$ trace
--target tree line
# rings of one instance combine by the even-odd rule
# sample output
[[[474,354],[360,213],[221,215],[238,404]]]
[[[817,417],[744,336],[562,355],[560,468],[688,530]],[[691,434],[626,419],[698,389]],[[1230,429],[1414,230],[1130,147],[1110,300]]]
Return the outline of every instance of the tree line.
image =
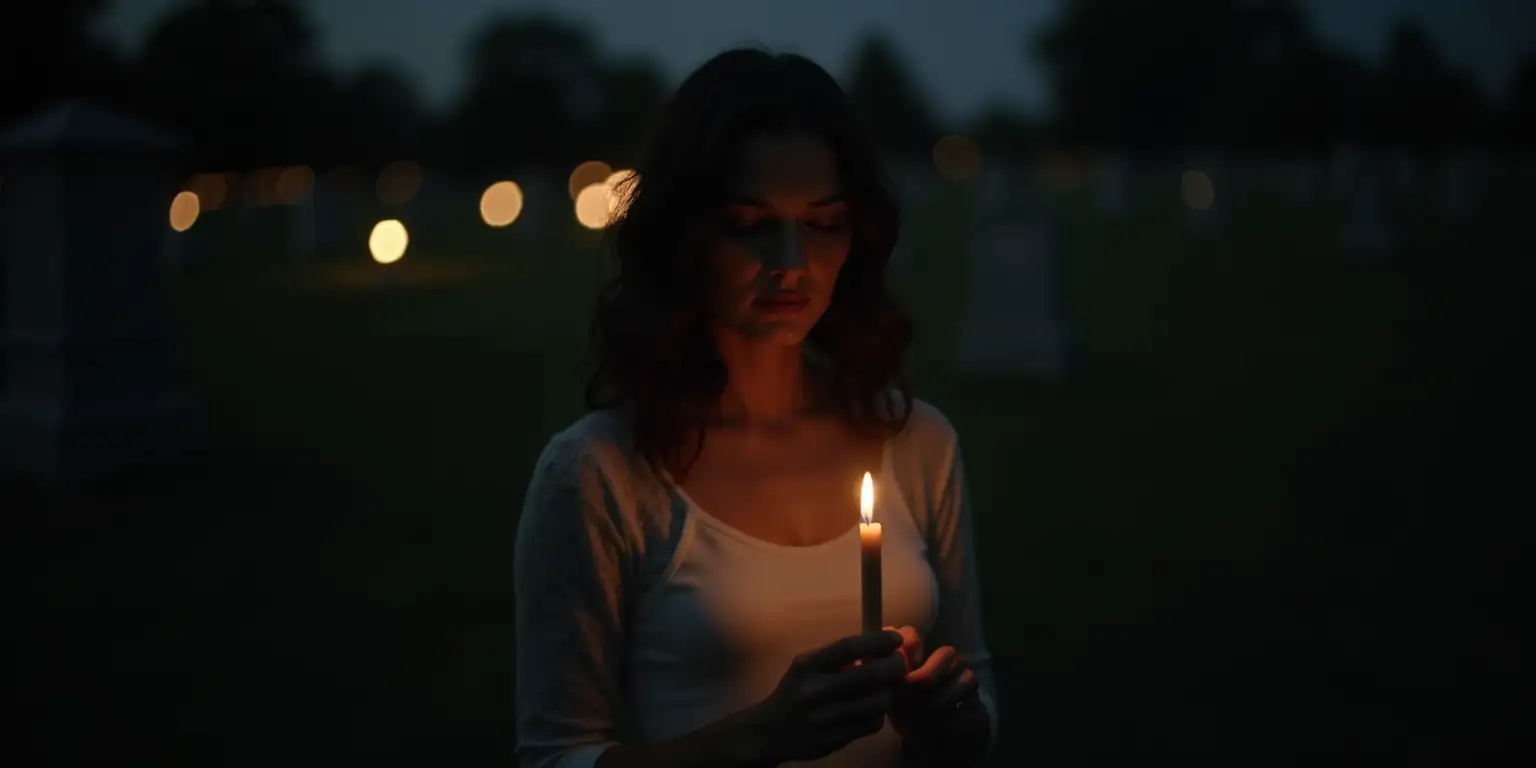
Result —
[[[135,56],[113,49],[92,31],[110,0],[58,0],[44,5],[8,4],[0,13],[0,68],[15,73],[0,104],[0,124],[8,124],[61,98],[82,97],[142,116],[186,138],[194,162],[204,168],[240,168],[268,164],[380,163],[409,156],[480,175],[539,166],[565,167],[593,156],[626,163],[671,84],[652,61],[608,54],[584,25],[553,15],[503,15],[487,19],[463,45],[464,87],[445,109],[429,109],[411,79],[392,63],[381,61],[344,74],[328,67],[320,55],[320,40],[301,0],[188,0],[158,19]],[[1294,0],[1186,0],[1177,4],[1122,0],[1068,0],[1040,33],[1021,37],[1020,54],[1043,67],[1053,100],[1049,114],[1031,115],[999,103],[957,126],[939,119],[895,44],[875,32],[858,41],[849,62],[831,62],[872,132],[891,156],[925,156],[940,135],[957,131],[974,136],[988,154],[1024,154],[1045,145],[1155,153],[1197,147],[1232,147],[1258,152],[1326,152],[1339,145],[1387,147],[1423,155],[1466,146],[1529,146],[1536,135],[1536,54],[1524,57],[1506,93],[1487,93],[1469,74],[1447,63],[1424,30],[1405,20],[1392,29],[1383,61],[1372,65],[1321,40]]]

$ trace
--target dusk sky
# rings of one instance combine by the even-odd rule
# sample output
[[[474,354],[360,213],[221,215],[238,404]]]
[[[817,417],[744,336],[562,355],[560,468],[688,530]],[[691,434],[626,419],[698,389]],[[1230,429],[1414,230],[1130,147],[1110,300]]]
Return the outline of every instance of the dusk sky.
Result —
[[[1056,0],[699,0],[309,0],[326,55],[343,69],[374,60],[393,60],[418,80],[423,96],[434,106],[454,98],[463,69],[461,45],[476,23],[497,12],[549,10],[590,25],[603,49],[618,54],[643,54],[654,58],[674,81],[715,52],[734,44],[753,43],[804,53],[841,76],[852,45],[864,31],[875,28],[886,32],[901,48],[930,99],[950,117],[965,118],[993,100],[1031,108],[1044,107],[1047,95],[1037,69],[1023,55],[1022,40],[1055,12]],[[1315,26],[1325,37],[1375,57],[1393,20],[1402,14],[1421,21],[1437,39],[1448,58],[1475,73],[1488,87],[1503,90],[1508,72],[1522,52],[1536,49],[1534,0],[1300,0],[1313,12]],[[157,17],[182,0],[114,0],[104,31],[131,49]]]

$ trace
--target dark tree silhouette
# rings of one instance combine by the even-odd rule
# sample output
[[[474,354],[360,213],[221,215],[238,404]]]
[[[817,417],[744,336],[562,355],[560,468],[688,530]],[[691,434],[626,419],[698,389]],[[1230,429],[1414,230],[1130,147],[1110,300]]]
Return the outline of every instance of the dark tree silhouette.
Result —
[[[1041,128],[1037,123],[1015,109],[1003,104],[988,104],[971,123],[969,133],[976,141],[985,157],[1023,158],[1035,149],[1040,136]]]
[[[635,58],[622,61],[604,67],[601,78],[603,106],[592,129],[593,149],[596,156],[621,165],[634,165],[639,145],[667,96],[666,80],[649,60]]]
[[[1032,42],[1034,52],[1047,68],[1054,94],[1057,121],[1052,132],[1058,141],[1090,146],[1121,146],[1152,153],[1203,145],[1243,146],[1257,150],[1323,148],[1354,122],[1364,80],[1364,69],[1347,57],[1322,46],[1294,0],[1189,0],[1178,4],[1108,0],[1068,0],[1052,24]]]
[[[4,98],[0,98],[0,126],[6,126],[64,99],[83,98],[127,108],[130,101],[121,97],[121,60],[117,52],[95,37],[91,30],[92,25],[109,4],[106,0],[58,0],[44,3],[5,3],[0,6],[0,72],[4,72]]]
[[[1528,147],[1536,145],[1536,53],[1526,55],[1518,64],[1511,79],[1505,101],[1502,130],[1502,136],[1505,144]]]
[[[352,132],[335,97],[336,93],[315,55],[315,33],[295,0],[196,0],[169,13],[150,32],[138,69],[138,96],[151,114],[198,146],[201,162],[220,167],[247,167],[253,164],[315,162],[315,154],[338,149]]]
[[[913,157],[930,152],[939,132],[929,104],[907,69],[899,50],[883,35],[872,33],[865,36],[855,48],[845,86],[857,112],[882,150],[894,157]]]
[[[1391,33],[1383,67],[1372,103],[1370,130],[1377,142],[1422,154],[1432,154],[1452,146],[1484,141],[1492,137],[1492,109],[1470,75],[1447,64],[1422,28],[1404,19],[1396,23]]]
[[[327,154],[351,162],[360,162],[371,165],[419,155],[427,151],[433,126],[422,106],[420,97],[412,81],[394,66],[374,64],[342,82],[337,90],[338,100],[333,111],[345,114],[340,124],[351,129],[350,139],[344,147],[335,147]]]
[[[459,151],[455,160],[467,169],[500,172],[520,165],[576,162],[587,150],[588,126],[596,120],[602,108],[600,64],[596,47],[584,29],[557,18],[542,16],[506,16],[491,21],[472,39],[468,48],[468,83],[453,118],[452,136]]]

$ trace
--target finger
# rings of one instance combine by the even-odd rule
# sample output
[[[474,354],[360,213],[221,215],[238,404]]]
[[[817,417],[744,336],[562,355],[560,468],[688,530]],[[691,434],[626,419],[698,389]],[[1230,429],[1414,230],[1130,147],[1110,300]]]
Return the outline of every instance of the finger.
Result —
[[[969,701],[979,696],[979,680],[973,669],[966,668],[962,670],[961,674],[938,690],[930,700],[930,710],[937,713],[947,712],[955,709],[959,705]]]
[[[813,678],[808,687],[805,698],[809,703],[847,697],[876,689],[887,690],[895,688],[905,678],[905,662],[899,654]]]
[[[877,732],[884,727],[891,707],[891,692],[886,690],[873,692],[858,698],[829,703],[811,713],[809,724],[812,730],[830,735],[840,746],[848,742]]]
[[[889,689],[880,689],[865,692],[860,695],[828,701],[812,706],[807,718],[813,725],[820,726],[834,725],[879,716],[883,718],[890,707],[891,695]]]
[[[920,687],[927,687],[932,685],[959,664],[959,654],[952,646],[942,646],[936,650],[926,659],[921,667],[907,674],[905,679],[908,684]]]
[[[886,627],[885,629],[896,632],[902,636],[902,644],[898,651],[905,659],[909,671],[918,667],[923,663],[923,645],[921,637],[915,628],[911,626],[898,627]]]
[[[798,657],[795,663],[803,668],[820,671],[836,670],[857,660],[882,657],[892,653],[902,645],[902,636],[897,632],[881,630],[842,638],[826,646]]]

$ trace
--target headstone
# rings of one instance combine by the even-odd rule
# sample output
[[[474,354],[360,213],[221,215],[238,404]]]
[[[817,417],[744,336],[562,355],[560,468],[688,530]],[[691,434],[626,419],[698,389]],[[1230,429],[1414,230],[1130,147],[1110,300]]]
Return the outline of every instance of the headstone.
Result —
[[[1349,198],[1352,203],[1352,214],[1345,231],[1346,246],[1355,259],[1370,263],[1379,263],[1389,259],[1393,250],[1388,183],[1378,174],[1360,174],[1355,184],[1354,194]]]
[[[1064,377],[1069,372],[1069,336],[1065,319],[1061,276],[1062,242],[1061,227],[1050,219],[997,220],[981,236],[974,259],[966,317],[963,321],[956,364],[969,373],[1056,379]]]
[[[5,260],[3,346],[7,375],[0,389],[0,468],[50,485],[68,484],[169,456],[191,445],[194,410],[190,399],[175,386],[170,358],[163,241],[170,233],[167,210],[179,186],[170,169],[175,142],[144,124],[85,103],[70,101],[22,123],[0,141],[7,191],[0,204]]]
[[[1476,163],[1472,157],[1465,153],[1459,152],[1448,154],[1442,161],[1442,204],[1449,215],[1460,218],[1470,215],[1480,202],[1481,185],[1484,180],[1477,171]]]
[[[1124,156],[1117,154],[1104,157],[1099,164],[1095,187],[1096,198],[1100,208],[1106,212],[1117,216],[1125,213],[1128,199],[1128,164]]]

